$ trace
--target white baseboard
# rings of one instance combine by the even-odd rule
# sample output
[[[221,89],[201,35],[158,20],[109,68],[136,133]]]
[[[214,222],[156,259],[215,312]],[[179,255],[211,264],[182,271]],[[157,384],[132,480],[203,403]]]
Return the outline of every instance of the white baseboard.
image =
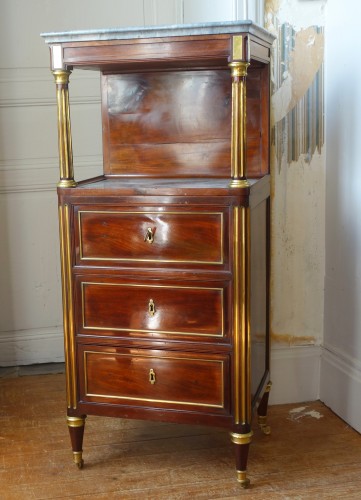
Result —
[[[59,362],[64,362],[64,349],[63,332],[62,327],[54,327],[50,328],[46,328],[8,332],[0,334],[0,366],[17,366],[33,364]]]
[[[321,360],[321,370],[320,399],[351,426],[360,433],[361,431],[361,421],[360,417],[361,407],[361,364],[359,360],[351,357],[334,347],[326,344],[323,349]]]
[[[321,346],[301,346],[286,348],[273,348],[271,351],[271,372],[272,388],[270,394],[270,404],[300,403],[319,399],[320,362],[321,354]]]

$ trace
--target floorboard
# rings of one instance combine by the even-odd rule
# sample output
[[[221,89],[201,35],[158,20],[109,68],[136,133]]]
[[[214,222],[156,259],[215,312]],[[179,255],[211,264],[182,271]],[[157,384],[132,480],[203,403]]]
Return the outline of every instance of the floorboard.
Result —
[[[264,499],[361,499],[361,436],[347,425],[320,402],[291,405],[270,406],[269,421],[272,431],[271,435],[265,436],[255,427],[248,468],[252,486],[247,490],[241,489],[235,478],[233,451],[227,431],[212,428],[95,417],[88,416],[84,440],[84,469],[80,470],[73,465],[65,416],[65,382],[63,373],[46,375],[8,376],[0,378],[0,500],[65,499],[125,499],[175,500],[180,499],[233,499],[237,498]]]

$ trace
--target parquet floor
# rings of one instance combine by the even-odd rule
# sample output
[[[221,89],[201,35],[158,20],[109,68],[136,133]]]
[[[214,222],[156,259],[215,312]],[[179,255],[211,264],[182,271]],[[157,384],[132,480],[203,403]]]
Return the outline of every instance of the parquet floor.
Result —
[[[269,421],[273,433],[266,437],[256,428],[249,459],[249,475],[252,482],[250,490],[241,490],[235,478],[233,453],[227,431],[218,429],[95,417],[88,417],[84,441],[84,470],[73,466],[65,417],[64,374],[0,378],[0,500],[64,499],[165,499],[233,499],[237,498],[260,499],[361,499],[361,437],[320,402],[297,405],[270,406]]]

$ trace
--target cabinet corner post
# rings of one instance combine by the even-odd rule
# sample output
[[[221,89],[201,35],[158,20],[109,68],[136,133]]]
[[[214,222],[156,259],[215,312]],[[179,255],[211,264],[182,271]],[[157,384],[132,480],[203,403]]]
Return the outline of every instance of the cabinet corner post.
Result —
[[[69,205],[59,205],[59,224],[60,242],[61,264],[62,286],[63,312],[64,344],[65,357],[66,379],[67,407],[75,410],[77,406],[77,389],[76,366],[75,341],[74,322],[73,316],[74,312],[73,307],[73,299],[71,261],[71,246],[70,223],[70,212]]]
[[[60,168],[60,180],[57,187],[69,188],[67,187],[75,187],[76,183],[74,179],[72,143],[70,118],[69,95],[68,85],[71,72],[69,69],[60,68],[52,70],[56,86],[57,111],[58,131],[59,166]]]
[[[248,487],[249,481],[246,476],[246,471],[248,452],[252,436],[251,425],[252,413],[251,390],[251,370],[250,361],[251,357],[250,320],[250,207],[236,206],[233,209],[233,249],[234,271],[233,294],[233,329],[234,349],[233,372],[233,403],[234,411],[233,432],[231,432],[231,439],[235,446],[236,454],[237,478],[243,487]]]
[[[246,126],[246,85],[247,69],[250,62],[240,61],[233,61],[228,64],[231,71],[232,83],[232,123],[231,146],[231,176],[230,187],[247,187],[249,184],[247,179],[246,156],[246,145],[247,141]]]

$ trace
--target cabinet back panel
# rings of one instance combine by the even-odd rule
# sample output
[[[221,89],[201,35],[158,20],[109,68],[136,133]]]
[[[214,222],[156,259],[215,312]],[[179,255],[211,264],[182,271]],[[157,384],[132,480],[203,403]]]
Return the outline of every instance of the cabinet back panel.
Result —
[[[231,97],[232,93],[230,71],[223,70],[158,72],[103,75],[103,121],[104,171],[106,175],[164,176],[173,177],[184,176],[229,177],[231,170]],[[248,147],[247,156],[249,177],[258,177],[267,173],[268,169],[262,156],[262,146],[268,123],[263,116],[263,104],[261,82],[261,69],[251,69],[247,79],[247,125]]]
[[[104,76],[103,85],[104,152],[105,160],[105,173],[119,175],[179,176],[208,175],[223,177],[229,175],[230,163],[231,102],[231,80],[228,71],[178,71],[168,72],[140,73]]]

